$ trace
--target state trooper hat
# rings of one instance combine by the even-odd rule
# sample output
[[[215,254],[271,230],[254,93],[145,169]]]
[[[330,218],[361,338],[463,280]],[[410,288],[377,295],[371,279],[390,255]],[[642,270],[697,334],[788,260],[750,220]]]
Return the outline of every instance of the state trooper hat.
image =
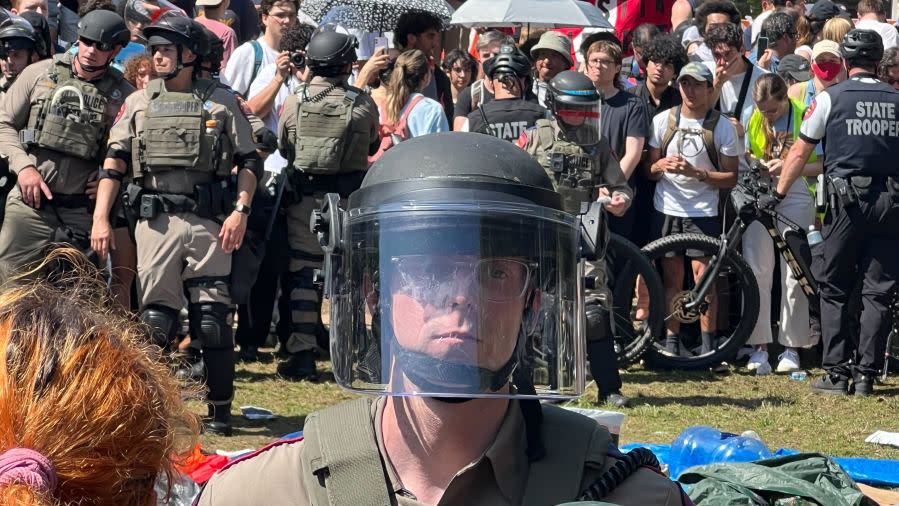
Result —
[[[77,26],[77,33],[78,37],[112,46],[118,45],[123,46],[127,45],[130,39],[130,32],[123,18],[118,13],[102,9],[98,9],[90,12],[80,19]]]

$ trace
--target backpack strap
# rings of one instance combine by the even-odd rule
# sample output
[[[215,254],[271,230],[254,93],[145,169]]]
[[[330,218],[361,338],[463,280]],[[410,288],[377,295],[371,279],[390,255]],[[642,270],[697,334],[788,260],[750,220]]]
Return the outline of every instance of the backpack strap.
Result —
[[[715,170],[716,171],[720,171],[719,159],[719,154],[714,142],[714,131],[721,116],[721,112],[711,109],[707,114],[703,122],[703,141],[711,163]]]
[[[474,82],[471,87],[471,104],[472,108],[479,107],[483,105],[484,99],[484,81],[481,79]]]
[[[251,75],[250,84],[254,80],[258,73],[262,65],[263,59],[263,51],[261,45],[258,40],[250,40],[254,53],[254,60],[253,69]]]
[[[681,106],[679,105],[669,109],[668,112],[667,124],[666,129],[661,141],[660,150],[660,156],[663,158],[667,156],[667,151],[668,147],[676,135],[680,118]]]
[[[390,493],[371,417],[372,400],[366,397],[356,399],[323,409],[309,418],[304,428],[306,451],[310,452],[311,471],[324,481],[329,504],[335,506],[352,504],[362,506],[382,506],[391,504]]]
[[[754,66],[745,56],[741,56],[747,66],[744,74],[742,83],[735,109],[733,112],[733,116],[739,120],[742,116],[743,107],[748,91]]]
[[[406,130],[408,119],[414,107],[425,98],[424,96],[419,94],[411,99],[409,103],[399,119],[398,123],[393,130],[394,133],[401,133],[403,138],[406,139],[408,134]]]

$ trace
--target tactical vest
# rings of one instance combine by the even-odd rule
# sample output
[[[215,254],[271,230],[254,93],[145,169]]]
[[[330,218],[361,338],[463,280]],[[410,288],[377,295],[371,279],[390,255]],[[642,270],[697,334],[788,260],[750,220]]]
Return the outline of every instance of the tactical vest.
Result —
[[[831,102],[831,107],[826,126],[824,140],[824,166],[826,175],[840,177],[865,176],[899,176],[899,116],[899,93],[887,84],[879,81],[872,83],[862,81],[858,75],[827,89]],[[862,75],[867,79],[874,76]]]
[[[301,86],[297,92],[298,96],[296,118],[297,124],[293,140],[294,150],[294,158],[291,169],[297,172],[313,175],[331,175],[339,173],[364,171],[367,167],[368,149],[370,142],[368,126],[353,121],[353,109],[362,91],[356,88],[346,87],[342,98],[329,97],[329,93],[339,86],[333,85],[312,96],[307,96],[308,86]]]
[[[536,120],[536,133],[537,137],[532,154],[545,170],[553,182],[557,192],[563,197],[563,210],[572,214],[579,214],[581,203],[591,201],[595,193],[595,182],[597,169],[594,156],[577,144],[557,137],[552,120],[544,119]]]
[[[226,126],[219,121],[206,123],[215,119],[207,109],[208,100],[217,88],[216,82],[203,79],[195,81],[191,92],[168,92],[163,79],[155,79],[148,84],[146,90],[149,100],[144,118],[142,131],[138,132],[136,149],[132,149],[132,157],[135,179],[146,173],[183,170],[214,174],[221,178],[229,176],[233,163],[233,150],[229,138],[225,132]]]
[[[371,418],[372,400],[368,398],[359,398],[310,414],[304,425],[304,444],[302,468],[313,505],[332,505],[381,506],[391,504],[387,482]],[[610,443],[610,434],[593,420],[552,405],[542,405],[542,434],[547,454],[541,459],[530,463],[523,501],[523,506],[542,506],[573,501],[580,495],[585,469],[602,470]],[[526,458],[523,447],[521,458]]]
[[[26,129],[19,134],[26,148],[38,147],[55,151],[74,157],[87,160],[96,160],[105,155],[105,145],[112,118],[106,116],[109,97],[114,97],[123,78],[122,73],[109,67],[98,81],[89,82],[78,79],[73,75],[71,55],[56,55],[47,78],[39,81],[37,85],[49,88],[48,96],[32,105]]]

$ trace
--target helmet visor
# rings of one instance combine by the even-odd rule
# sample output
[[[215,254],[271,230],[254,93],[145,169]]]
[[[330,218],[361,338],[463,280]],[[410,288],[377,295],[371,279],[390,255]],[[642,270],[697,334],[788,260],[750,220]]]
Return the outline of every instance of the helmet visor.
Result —
[[[556,103],[555,112],[559,124],[566,136],[567,140],[583,146],[597,144],[600,138],[600,101],[586,104],[576,104]]]
[[[582,394],[584,383],[584,361],[582,269],[578,262],[579,227],[571,215],[534,205],[485,202],[471,203],[425,203],[387,204],[376,209],[354,209],[347,215],[344,227],[345,252],[332,258],[331,351],[335,379],[343,387],[361,393],[450,397],[490,397],[569,398]]]

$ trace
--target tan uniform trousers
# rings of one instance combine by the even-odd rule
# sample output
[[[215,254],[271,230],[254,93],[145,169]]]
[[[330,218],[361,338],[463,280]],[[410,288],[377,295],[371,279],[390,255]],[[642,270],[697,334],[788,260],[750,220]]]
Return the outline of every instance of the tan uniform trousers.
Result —
[[[290,292],[292,316],[291,325],[291,334],[287,342],[287,352],[292,353],[317,349],[317,343],[315,334],[320,318],[320,304],[319,293],[313,283],[313,276],[315,269],[321,269],[324,258],[323,251],[317,239],[311,232],[309,227],[312,210],[321,208],[323,198],[312,195],[304,195],[301,201],[287,208],[287,235],[290,252],[289,268],[291,283]]]
[[[231,271],[231,254],[222,251],[218,237],[221,226],[214,221],[186,213],[162,213],[151,219],[142,219],[136,224],[135,237],[137,253],[138,287],[141,311],[150,305],[158,305],[177,310],[182,309],[185,290],[185,281],[202,277],[228,277]],[[217,303],[230,304],[230,290],[227,281],[222,280],[206,286],[188,286],[187,291],[190,303]]]
[[[28,266],[42,259],[48,246],[53,243],[56,230],[60,224],[56,214],[47,204],[42,204],[41,209],[34,209],[23,202],[17,186],[10,193],[6,202],[4,223],[0,235],[0,284],[5,283],[8,279]],[[89,235],[92,225],[92,213],[84,208],[70,208],[56,207],[57,211],[64,224],[74,229],[79,229]]]

